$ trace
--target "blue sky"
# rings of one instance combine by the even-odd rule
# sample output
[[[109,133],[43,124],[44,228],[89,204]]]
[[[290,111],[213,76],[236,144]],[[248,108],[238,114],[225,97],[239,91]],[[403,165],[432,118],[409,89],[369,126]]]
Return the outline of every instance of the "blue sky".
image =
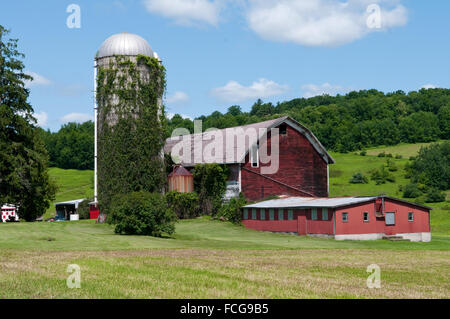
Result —
[[[31,91],[30,101],[42,127],[56,130],[67,121],[84,121],[93,118],[93,58],[104,40],[115,33],[124,32],[136,33],[145,38],[162,59],[167,71],[166,110],[170,113],[178,113],[191,117],[209,114],[216,110],[225,112],[229,106],[237,104],[247,111],[258,97],[273,102],[327,93],[332,95],[354,90],[375,88],[386,92],[400,90],[409,91],[427,87],[450,87],[450,1],[392,0],[171,0],[82,0],[8,1],[4,0],[0,9],[0,24],[11,30],[11,36],[19,39],[20,50],[26,54],[25,63],[27,71],[36,78],[29,86]],[[66,22],[70,14],[65,11],[72,2],[81,8],[81,28],[68,28]]]

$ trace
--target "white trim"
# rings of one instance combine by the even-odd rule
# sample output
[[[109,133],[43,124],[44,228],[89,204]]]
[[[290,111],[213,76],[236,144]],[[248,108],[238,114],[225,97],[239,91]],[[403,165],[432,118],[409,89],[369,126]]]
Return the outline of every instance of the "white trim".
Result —
[[[239,169],[238,180],[239,189],[239,193],[243,192],[242,191],[242,177],[241,168],[241,164],[238,165]]]
[[[98,170],[97,166],[98,150],[98,131],[97,133],[98,125],[98,119],[97,121],[98,116],[97,95],[97,59],[94,59],[94,202],[97,203],[98,201]]]
[[[379,240],[383,238],[387,234],[381,233],[373,233],[369,234],[347,234],[335,235],[335,240]],[[431,242],[431,233],[427,232],[420,232],[418,233],[398,233],[393,236],[399,236],[405,238],[403,239],[408,239],[413,242]]]

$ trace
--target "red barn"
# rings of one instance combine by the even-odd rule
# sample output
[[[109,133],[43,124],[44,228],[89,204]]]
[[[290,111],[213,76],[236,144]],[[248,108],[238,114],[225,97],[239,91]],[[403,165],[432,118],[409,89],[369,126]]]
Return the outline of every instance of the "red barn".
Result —
[[[241,191],[249,200],[260,200],[272,195],[284,194],[298,196],[324,197],[328,196],[328,165],[335,162],[312,132],[304,126],[289,117],[285,116],[281,118],[243,126],[218,130],[211,130],[201,133],[169,138],[164,149],[165,153],[177,157],[172,153],[177,153],[179,159],[178,163],[189,169],[200,163],[213,163],[224,164],[228,166],[229,172],[226,197],[238,196]],[[273,156],[269,163],[266,159],[274,154],[278,147],[278,156]],[[277,168],[271,171],[271,167]]]
[[[330,198],[289,197],[261,202],[243,207],[242,216],[242,222],[248,228],[264,231],[294,233],[301,235],[307,235],[333,238],[337,240],[373,240],[386,238],[391,239],[402,239],[427,242],[431,241],[430,224],[430,208],[425,206],[386,196],[378,197],[352,197]]]

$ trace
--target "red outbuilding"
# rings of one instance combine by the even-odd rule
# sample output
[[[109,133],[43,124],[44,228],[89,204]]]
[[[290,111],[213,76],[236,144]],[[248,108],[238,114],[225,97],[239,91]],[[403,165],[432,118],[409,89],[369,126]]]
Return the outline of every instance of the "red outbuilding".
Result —
[[[428,242],[431,240],[430,225],[430,208],[425,206],[386,196],[377,197],[346,197],[328,198],[306,197],[288,197],[260,202],[255,204],[244,206],[242,210],[242,223],[248,228],[264,231],[292,233],[323,237],[329,237],[339,240],[373,240],[386,238]]]

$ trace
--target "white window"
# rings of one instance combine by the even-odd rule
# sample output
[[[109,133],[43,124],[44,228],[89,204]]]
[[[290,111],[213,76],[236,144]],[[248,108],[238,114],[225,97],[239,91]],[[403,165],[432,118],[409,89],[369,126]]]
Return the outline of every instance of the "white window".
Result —
[[[414,213],[413,212],[409,212],[408,215],[408,220],[409,222],[413,222],[414,220]]]
[[[363,218],[364,222],[369,222],[369,213],[368,212],[364,212],[363,214]]]
[[[312,220],[316,220],[318,219],[317,214],[317,210],[316,208],[312,208],[311,213],[311,218]]]
[[[328,220],[328,208],[322,208],[322,220]]]
[[[251,147],[250,156],[251,163],[251,167],[259,167],[259,157],[258,146],[256,143],[255,145]]]
[[[348,213],[347,212],[343,212],[342,215],[342,221],[344,222],[348,222]]]

